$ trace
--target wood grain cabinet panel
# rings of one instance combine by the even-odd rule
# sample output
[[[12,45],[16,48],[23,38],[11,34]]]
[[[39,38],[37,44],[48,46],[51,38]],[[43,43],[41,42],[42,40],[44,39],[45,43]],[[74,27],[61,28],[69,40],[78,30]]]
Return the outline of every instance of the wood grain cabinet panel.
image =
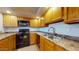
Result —
[[[3,17],[3,26],[6,27],[18,27],[17,17],[16,16],[8,15],[4,14]]]
[[[45,25],[45,20],[41,20],[33,19],[31,20],[30,21],[30,27],[36,28],[47,27],[46,23]]]
[[[40,20],[30,20],[30,27],[36,27],[36,28],[40,27]]]
[[[58,45],[54,43],[54,42],[47,39],[41,36],[40,37],[40,51],[64,51],[65,49]]]
[[[6,38],[1,40],[0,41],[0,51],[8,51],[9,49],[9,42],[8,38]]]
[[[54,43],[47,40],[45,40],[45,47],[44,45],[45,49],[43,50],[48,51],[54,51],[55,49],[55,44]]]
[[[40,37],[40,51],[44,51],[45,49],[45,38],[41,36]]]
[[[54,50],[54,46],[55,46],[53,42],[51,42],[45,38],[41,36],[40,39],[40,50],[43,51],[53,51]]]
[[[14,27],[18,27],[17,17],[15,16],[11,16],[11,26]]]
[[[64,10],[64,22],[68,24],[79,23],[79,7],[65,7]]]
[[[11,26],[10,22],[11,24],[11,19],[10,15],[3,15],[3,25],[6,27],[10,27]]]
[[[9,40],[9,50],[13,50],[16,49],[16,37],[13,35],[8,38]]]
[[[37,42],[37,37],[36,33],[30,32],[30,44],[36,44]]]
[[[48,24],[60,21],[62,21],[62,8],[58,7],[53,7],[55,8],[49,8],[49,9],[43,16],[45,19],[45,23],[50,23]]]
[[[11,51],[16,49],[16,35],[11,35],[13,36],[10,36],[1,40],[0,41],[0,51]]]

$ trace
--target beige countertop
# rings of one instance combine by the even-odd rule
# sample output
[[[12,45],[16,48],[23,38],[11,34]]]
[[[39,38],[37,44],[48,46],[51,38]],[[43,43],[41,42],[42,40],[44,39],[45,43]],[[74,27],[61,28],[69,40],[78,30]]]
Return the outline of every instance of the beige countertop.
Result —
[[[1,40],[12,35],[17,34],[15,33],[0,33],[0,40]]]
[[[41,36],[42,36],[51,41],[60,46],[69,51],[79,51],[79,42],[73,41],[74,40],[70,40],[63,38],[56,38],[58,37],[54,38],[49,38],[48,36],[44,36],[44,34],[40,32],[33,32],[36,33]]]

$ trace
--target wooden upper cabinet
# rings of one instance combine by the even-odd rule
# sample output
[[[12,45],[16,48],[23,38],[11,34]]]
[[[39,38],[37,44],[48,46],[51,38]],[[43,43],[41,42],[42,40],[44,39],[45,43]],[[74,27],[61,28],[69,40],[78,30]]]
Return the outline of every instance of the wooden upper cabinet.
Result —
[[[70,24],[75,23],[79,23],[79,8],[77,7],[65,7],[64,10],[64,22]]]
[[[35,20],[30,20],[30,27],[38,28],[41,27],[46,27],[47,26],[44,21],[45,20],[41,20],[33,19]]]
[[[48,10],[43,16],[45,19],[45,23],[50,23],[57,22],[62,20],[62,8],[60,7],[55,7],[53,8],[49,8]]]
[[[10,19],[10,15],[3,15],[3,26],[8,27],[12,26],[10,25],[11,21]]]
[[[16,16],[11,16],[11,26],[14,27],[18,27],[17,18]]]
[[[38,20],[30,20],[30,27],[39,27],[40,25],[40,21]]]
[[[18,27],[17,21],[17,17],[16,16],[8,15],[4,14],[3,17],[3,23],[4,27]]]

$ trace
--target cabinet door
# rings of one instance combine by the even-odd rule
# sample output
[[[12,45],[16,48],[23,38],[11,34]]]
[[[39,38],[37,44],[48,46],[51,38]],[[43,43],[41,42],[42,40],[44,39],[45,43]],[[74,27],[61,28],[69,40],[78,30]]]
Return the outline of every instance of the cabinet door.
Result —
[[[11,51],[15,49],[16,49],[16,35],[12,35],[7,38],[9,43],[9,51]]]
[[[50,23],[51,21],[52,16],[53,18],[53,11],[50,7],[48,10],[43,16],[45,19],[45,23]]]
[[[77,12],[75,7],[71,7],[73,8],[68,8],[68,20],[70,20],[71,21],[76,19],[77,17],[76,11]]]
[[[45,25],[45,20],[40,20],[40,27],[47,27],[46,23]]]
[[[43,51],[44,51],[44,50],[45,46],[44,48],[45,42],[45,38],[41,36],[40,37],[40,50]]]
[[[3,25],[6,27],[10,27],[11,26],[11,22],[10,19],[11,19],[10,15],[3,15]]]
[[[35,20],[37,19],[33,20],[30,20],[30,27],[32,27],[39,28],[41,26],[40,21],[41,20]]]
[[[9,43],[9,50],[13,50],[14,48],[14,38],[15,37],[12,36],[8,37]]]
[[[0,40],[0,51],[10,51],[16,49],[16,37],[17,36],[13,35],[11,36],[10,36],[4,39]]]
[[[17,17],[15,16],[7,15],[3,15],[3,23],[5,27],[18,27],[17,21]]]
[[[30,33],[30,44],[36,44],[37,42],[37,35],[35,33],[31,32]]]
[[[45,38],[41,36],[40,39],[40,50],[43,51],[54,51],[55,47],[55,44],[52,42],[51,42]]]
[[[64,22],[67,23],[75,23],[79,22],[79,8],[77,7],[69,7],[67,8],[68,7],[64,8],[64,11],[67,13],[63,14],[66,16]]]
[[[51,9],[53,10],[52,14],[53,13],[51,21],[53,22],[57,22],[62,20],[63,16],[62,18],[62,12],[63,14],[62,8],[59,7]]]
[[[9,42],[8,38],[6,38],[1,40],[0,41],[0,51],[8,51],[9,49]]]
[[[16,35],[13,35],[13,50],[16,49]]]
[[[55,47],[55,44],[54,43],[47,40],[45,40],[45,44],[44,48],[45,46],[44,50],[47,51],[54,51]]]
[[[38,20],[34,19],[36,20],[30,20],[30,27],[38,28],[41,27],[46,27],[48,25],[45,25],[45,20]]]
[[[62,20],[62,8],[58,7],[53,7],[55,8],[49,8],[49,9],[45,14],[43,17],[45,18],[45,23],[52,23],[50,22],[54,23],[52,22],[57,22]]]
[[[10,20],[11,22],[11,26],[14,27],[18,27],[17,17],[15,16],[11,16],[11,20]]]

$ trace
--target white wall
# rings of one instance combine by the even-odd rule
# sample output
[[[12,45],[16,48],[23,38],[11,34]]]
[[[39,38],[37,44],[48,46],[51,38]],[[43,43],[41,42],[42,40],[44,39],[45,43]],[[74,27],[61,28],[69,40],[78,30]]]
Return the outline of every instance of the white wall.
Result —
[[[4,32],[18,32],[18,28],[4,28]]]
[[[50,24],[49,27],[54,27],[55,28],[57,33],[62,34],[73,36],[75,36],[79,37],[79,24],[64,24],[63,22],[59,22],[59,23]]]
[[[4,32],[3,25],[3,16],[0,12],[0,32]]]
[[[4,28],[4,31],[7,32],[18,32],[20,28],[21,29],[29,29],[29,27],[19,27],[17,28]]]

